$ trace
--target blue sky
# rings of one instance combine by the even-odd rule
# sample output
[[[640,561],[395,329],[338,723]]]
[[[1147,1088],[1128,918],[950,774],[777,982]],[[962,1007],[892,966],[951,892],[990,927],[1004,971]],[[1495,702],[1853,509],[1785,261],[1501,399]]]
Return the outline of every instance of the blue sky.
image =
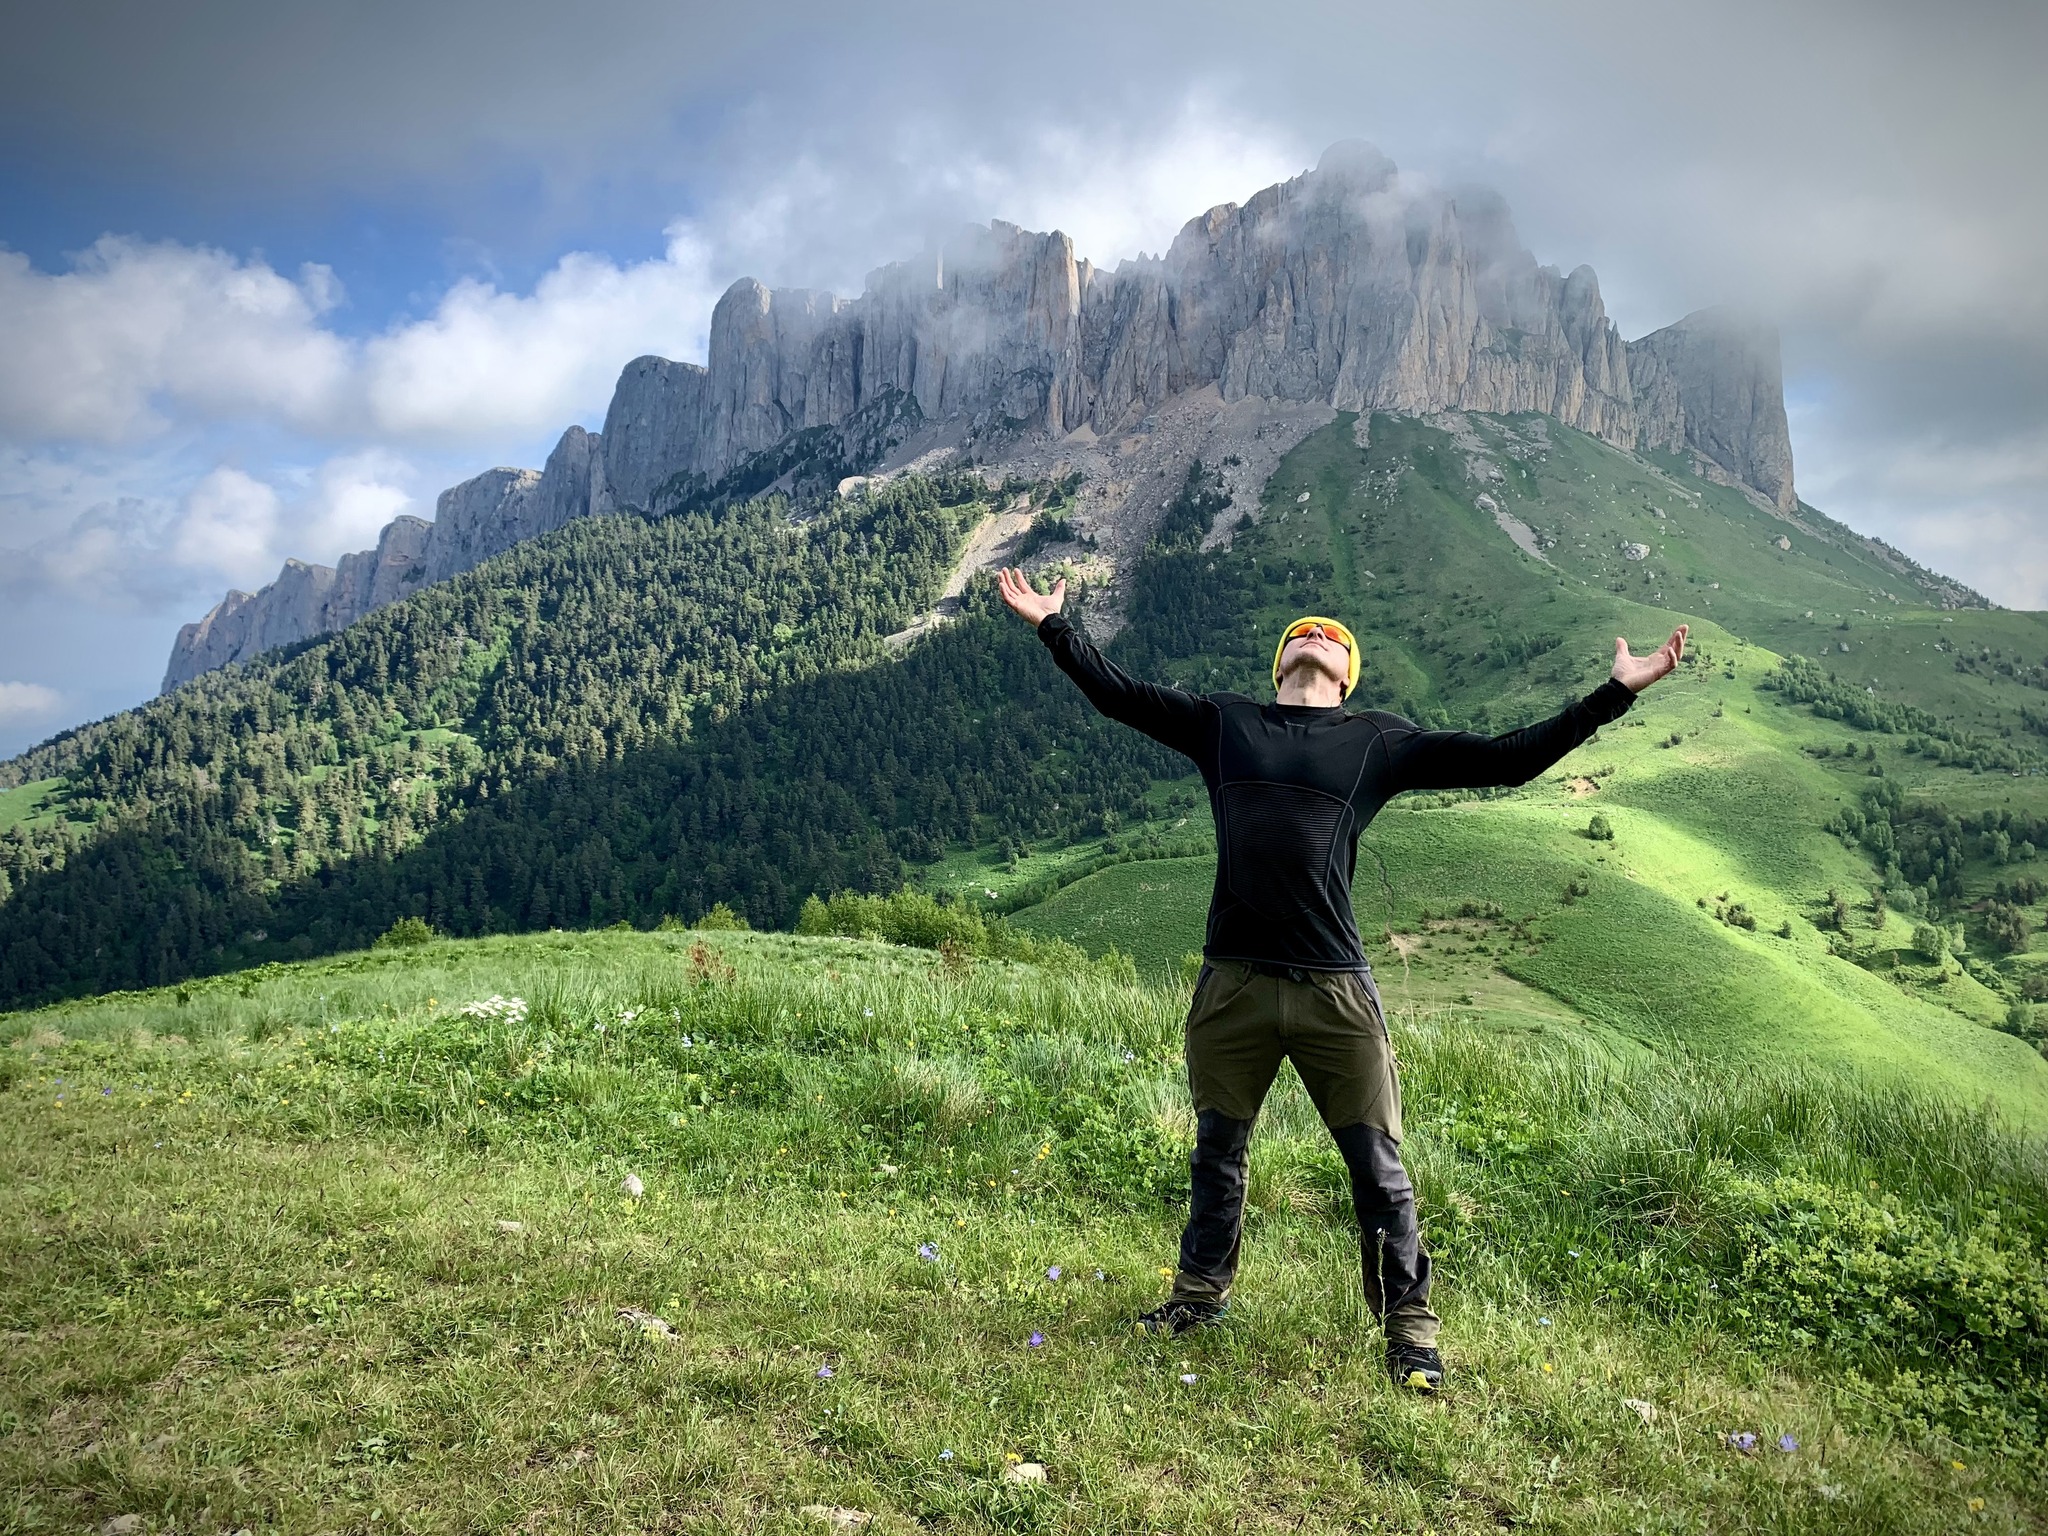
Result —
[[[332,561],[401,510],[429,516],[438,490],[494,463],[537,465],[563,426],[599,423],[617,369],[640,352],[700,358],[711,302],[737,276],[857,292],[864,273],[959,219],[1066,228],[1098,263],[1162,248],[1186,218],[1303,169],[1335,138],[1370,137],[1416,177],[1499,188],[1539,260],[1593,265],[1623,333],[1634,337],[1711,302],[1760,309],[1783,331],[1799,485],[1807,500],[2016,606],[2048,607],[2048,296],[2038,278],[2048,199],[2033,158],[2048,129],[2034,68],[2048,53],[2048,7],[1845,3],[1231,6],[1191,3],[1038,11],[913,4],[717,7],[602,0],[590,5],[199,0],[179,8],[99,0],[16,17],[0,84],[0,754],[152,694],[175,632],[233,586],[261,585],[287,556]]]

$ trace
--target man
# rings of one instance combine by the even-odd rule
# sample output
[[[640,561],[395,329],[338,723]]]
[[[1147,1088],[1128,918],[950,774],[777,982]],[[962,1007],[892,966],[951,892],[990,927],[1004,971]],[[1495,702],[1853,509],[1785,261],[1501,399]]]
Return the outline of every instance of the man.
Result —
[[[1197,1122],[1190,1205],[1175,1283],[1167,1302],[1137,1320],[1148,1332],[1179,1333],[1221,1317],[1238,1264],[1249,1133],[1282,1058],[1291,1059],[1348,1166],[1360,1228],[1365,1299],[1387,1336],[1387,1364],[1396,1385],[1430,1393],[1443,1383],[1437,1316],[1429,1307],[1430,1261],[1420,1242],[1412,1185],[1400,1160],[1401,1101],[1390,1037],[1350,904],[1358,835],[1390,797],[1403,791],[1522,784],[1626,712],[1636,693],[1673,670],[1684,652],[1686,625],[1650,656],[1635,657],[1618,637],[1610,680],[1551,719],[1502,736],[1424,730],[1396,714],[1343,709],[1361,669],[1357,641],[1341,623],[1312,615],[1285,628],[1273,659],[1274,705],[1226,691],[1202,696],[1133,679],[1081,638],[1063,614],[1064,580],[1040,596],[1017,569],[997,576],[1002,600],[1029,623],[1096,709],[1192,759],[1207,784],[1217,836],[1218,863],[1200,973],[1186,1027],[1186,1057]]]

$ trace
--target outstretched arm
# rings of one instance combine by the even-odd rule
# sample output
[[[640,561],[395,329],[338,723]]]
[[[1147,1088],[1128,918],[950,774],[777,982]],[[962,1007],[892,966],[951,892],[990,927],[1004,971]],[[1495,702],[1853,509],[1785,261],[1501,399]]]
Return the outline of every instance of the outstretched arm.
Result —
[[[1199,762],[1212,733],[1209,725],[1213,706],[1197,695],[1132,678],[1081,637],[1064,615],[1065,581],[1057,580],[1050,595],[1037,594],[1020,570],[1006,568],[997,573],[998,592],[1007,607],[1032,624],[1060,667],[1077,685],[1098,711]]]
[[[1624,638],[1617,637],[1614,663],[1608,682],[1550,719],[1492,738],[1469,732],[1411,730],[1399,735],[1389,730],[1387,742],[1397,790],[1471,788],[1525,784],[1627,711],[1635,695],[1674,670],[1684,652],[1688,629],[1682,624],[1660,648],[1644,657],[1633,657]]]

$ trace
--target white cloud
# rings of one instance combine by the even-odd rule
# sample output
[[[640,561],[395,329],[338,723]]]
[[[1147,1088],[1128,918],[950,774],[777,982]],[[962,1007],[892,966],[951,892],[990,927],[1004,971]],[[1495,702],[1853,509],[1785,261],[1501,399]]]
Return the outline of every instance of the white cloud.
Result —
[[[488,283],[465,279],[447,293],[429,318],[397,327],[367,343],[362,383],[371,417],[379,427],[398,435],[457,438],[542,431],[601,409],[624,362],[645,353],[702,358],[709,313],[716,299],[707,247],[687,225],[673,226],[665,256],[623,268],[600,256],[572,252],[543,277],[530,296],[507,293]]]
[[[1220,203],[1236,202],[1310,167],[1322,146],[1198,93],[1185,96],[1176,112],[1134,127],[1127,121],[1058,121],[1038,127],[1021,145],[998,157],[988,145],[963,144],[936,124],[929,124],[906,146],[905,163],[922,167],[931,187],[948,192],[981,220],[996,216],[1032,229],[1060,229],[1074,237],[1076,252],[1108,267],[1141,251],[1158,255],[1188,221]]]
[[[287,553],[329,564],[343,554],[373,546],[384,525],[399,514],[413,509],[415,497],[410,487],[418,477],[410,463],[387,451],[374,448],[329,459],[314,472],[300,502],[284,511],[278,521],[277,541],[286,548],[273,552],[278,561]]]
[[[19,440],[60,439],[121,443],[161,430],[172,415],[248,415],[309,426],[332,418],[343,397],[349,348],[318,322],[339,296],[331,271],[309,266],[294,283],[259,261],[242,261],[219,250],[106,236],[77,258],[69,272],[38,273],[21,253],[0,250],[0,332],[9,339],[0,353],[0,434]]]
[[[0,681],[0,727],[10,727],[50,717],[63,705],[63,696],[55,690],[40,684],[15,681]]]
[[[280,499],[274,488],[231,466],[220,466],[204,477],[187,497],[184,512],[168,550],[172,558],[185,566],[218,572],[237,585],[260,583],[272,574],[272,551],[277,530]]]
[[[331,563],[345,553],[370,547],[391,518],[415,509],[451,470],[443,464],[424,469],[384,449],[367,449],[256,474],[234,465],[154,457],[149,477],[125,477],[97,464],[59,461],[46,455],[14,454],[0,468],[18,487],[0,507],[0,592],[16,599],[47,591],[105,606],[191,604],[203,592],[210,603],[225,584],[248,588],[269,582],[287,557]],[[165,494],[133,494],[122,489],[146,479]]]
[[[344,338],[324,322],[340,293],[330,270],[311,265],[293,282],[261,262],[209,249],[106,237],[59,274],[38,272],[20,253],[0,251],[0,437],[17,442],[133,443],[173,429],[238,423],[344,440],[382,434],[413,441],[478,444],[533,433],[601,412],[620,366],[643,351],[702,357],[714,288],[706,245],[688,226],[678,225],[661,258],[623,266],[589,252],[567,254],[524,296],[471,278],[455,284],[424,319],[398,322],[365,342]]]

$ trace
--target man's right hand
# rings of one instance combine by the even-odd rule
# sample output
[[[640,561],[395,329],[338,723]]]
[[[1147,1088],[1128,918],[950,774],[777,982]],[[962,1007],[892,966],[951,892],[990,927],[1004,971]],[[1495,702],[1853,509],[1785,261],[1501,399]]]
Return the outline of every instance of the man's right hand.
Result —
[[[999,594],[1006,606],[1035,627],[1051,614],[1061,611],[1066,593],[1064,577],[1056,580],[1050,595],[1042,595],[1034,590],[1020,569],[1004,568],[996,573]]]

